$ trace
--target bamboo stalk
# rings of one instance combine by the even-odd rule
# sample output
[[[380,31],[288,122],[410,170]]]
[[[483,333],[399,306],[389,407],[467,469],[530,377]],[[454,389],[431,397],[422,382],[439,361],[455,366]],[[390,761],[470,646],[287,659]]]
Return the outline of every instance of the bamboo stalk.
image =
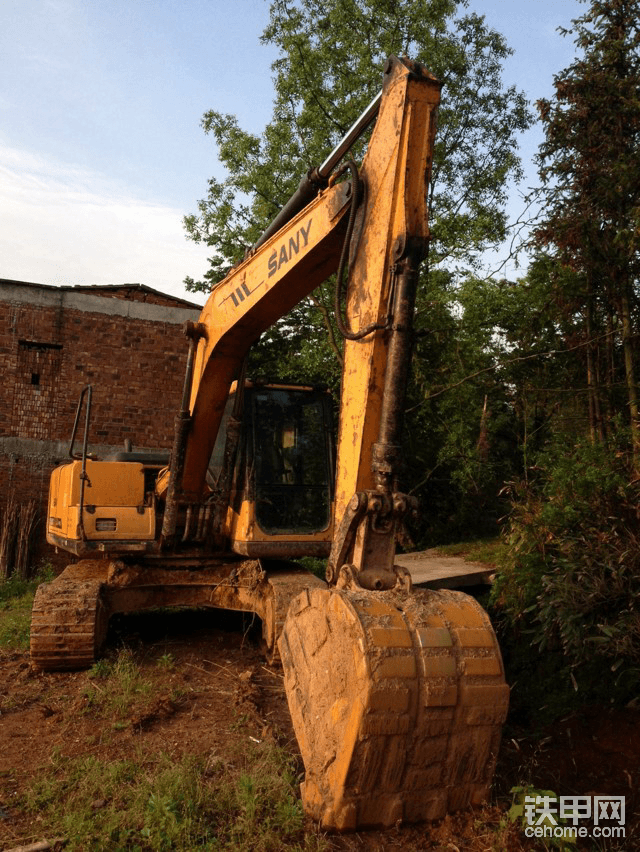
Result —
[[[22,579],[27,579],[31,573],[31,556],[39,519],[39,514],[36,502],[32,500],[19,505],[11,498],[3,511],[0,523],[0,581],[14,575]]]
[[[13,561],[13,554],[15,542],[15,532],[17,521],[17,506],[12,497],[8,502],[5,508],[0,526],[0,577],[5,579],[10,575]]]

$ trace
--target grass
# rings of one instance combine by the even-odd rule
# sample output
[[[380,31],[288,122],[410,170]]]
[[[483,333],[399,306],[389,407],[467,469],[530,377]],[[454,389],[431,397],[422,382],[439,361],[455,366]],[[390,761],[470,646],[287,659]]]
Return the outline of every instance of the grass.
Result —
[[[499,568],[505,561],[508,547],[500,537],[488,539],[481,539],[450,544],[436,547],[437,552],[445,556],[459,556],[470,561],[478,562]]]
[[[153,682],[143,677],[140,668],[134,660],[131,652],[125,648],[120,650],[114,660],[103,659],[96,662],[88,672],[89,684],[85,691],[87,702],[87,711],[102,715],[112,715],[121,720],[142,704],[147,703],[154,690]]]
[[[50,581],[54,576],[50,568],[45,567],[32,579],[26,580],[15,577],[10,577],[0,583],[0,649],[24,651],[28,649],[29,643],[31,612],[34,596],[39,583]]]
[[[101,850],[105,852],[185,850],[285,850],[323,850],[329,848],[321,834],[305,834],[305,819],[297,791],[299,768],[294,757],[270,741],[248,742],[243,735],[230,750],[231,760],[212,757],[210,753],[181,756],[146,750],[141,743],[123,757],[121,752],[112,758],[93,754],[65,757],[60,746],[52,748],[50,758],[27,783],[11,806],[26,819],[34,836],[65,837],[65,850]],[[123,729],[157,705],[160,694],[166,692],[166,677],[177,665],[171,653],[161,654],[152,665],[141,667],[130,650],[123,647],[109,657],[96,662],[85,676],[83,713],[96,718],[95,725]],[[34,591],[24,590],[27,597]],[[7,596],[13,602],[20,598]]]
[[[295,792],[294,760],[281,749],[269,743],[255,744],[238,758],[234,767],[218,762],[211,767],[203,757],[189,756],[177,759],[161,752],[140,762],[128,760],[106,761],[90,756],[65,760],[57,753],[52,756],[51,767],[45,776],[35,780],[19,804],[33,818],[39,832],[67,838],[67,850],[158,850],[247,850],[321,850],[328,847],[320,836],[305,836],[303,811]]]

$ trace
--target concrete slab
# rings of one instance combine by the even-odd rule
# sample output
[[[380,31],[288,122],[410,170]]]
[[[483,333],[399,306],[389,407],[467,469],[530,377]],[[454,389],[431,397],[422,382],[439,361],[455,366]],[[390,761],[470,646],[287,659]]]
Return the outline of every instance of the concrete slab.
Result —
[[[460,557],[440,555],[435,549],[407,554],[397,554],[395,560],[396,564],[405,568],[410,572],[414,585],[427,588],[440,589],[454,589],[477,585],[490,584],[495,570],[484,564],[467,561]]]

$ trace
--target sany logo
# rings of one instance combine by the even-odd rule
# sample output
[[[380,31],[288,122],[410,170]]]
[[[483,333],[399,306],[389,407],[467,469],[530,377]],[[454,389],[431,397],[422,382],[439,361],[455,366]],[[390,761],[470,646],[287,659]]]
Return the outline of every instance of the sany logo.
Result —
[[[268,260],[268,277],[272,277],[281,267],[289,262],[294,255],[307,246],[312,220],[310,218],[307,224],[300,227],[294,236],[289,237],[288,243],[284,242],[279,249],[275,248],[274,249]]]

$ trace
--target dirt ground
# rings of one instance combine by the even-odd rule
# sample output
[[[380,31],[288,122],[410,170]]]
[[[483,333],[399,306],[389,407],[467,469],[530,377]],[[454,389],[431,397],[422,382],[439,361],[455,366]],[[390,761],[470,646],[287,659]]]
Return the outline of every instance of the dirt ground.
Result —
[[[43,674],[31,670],[27,654],[3,652],[0,658],[0,849],[9,849],[39,838],[38,826],[15,806],[19,793],[48,765],[54,752],[63,757],[91,756],[114,760],[162,751],[175,756],[206,753],[212,761],[232,764],[248,741],[272,739],[295,754],[297,749],[288,714],[280,669],[264,664],[256,641],[241,618],[232,614],[166,614],[120,617],[110,630],[108,655],[124,644],[141,670],[153,671],[155,689],[153,702],[118,725],[83,712],[87,699],[87,686],[100,690],[100,683],[85,672]],[[510,804],[509,788],[523,782],[564,795],[626,795],[627,837],[623,845],[578,846],[582,848],[631,850],[640,849],[638,786],[640,782],[640,711],[633,709],[615,712],[592,708],[564,719],[539,739],[508,723],[499,760],[493,802],[478,811],[451,816],[437,825],[400,826],[387,832],[366,832],[329,838],[330,847],[339,850],[406,850],[431,849],[471,852],[541,848],[526,840],[518,828],[500,829],[499,824]],[[172,665],[161,671],[157,659],[170,656]]]

